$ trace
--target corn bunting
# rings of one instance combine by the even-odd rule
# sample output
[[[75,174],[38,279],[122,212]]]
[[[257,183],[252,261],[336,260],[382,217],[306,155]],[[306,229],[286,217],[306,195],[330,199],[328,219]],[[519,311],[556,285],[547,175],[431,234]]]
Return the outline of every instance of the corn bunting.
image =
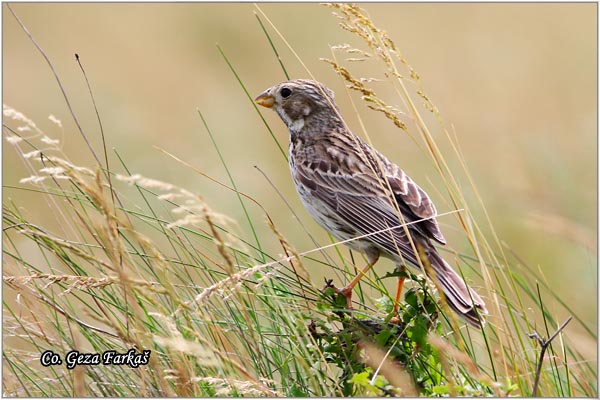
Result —
[[[290,133],[289,162],[294,183],[305,208],[318,223],[352,249],[365,254],[368,264],[347,286],[337,291],[345,295],[350,309],[352,290],[365,273],[383,256],[394,261],[401,270],[405,265],[424,266],[427,273],[439,284],[450,307],[473,326],[483,327],[483,314],[487,314],[484,302],[442,258],[432,243],[446,244],[436,220],[436,208],[426,193],[396,165],[351,132],[342,119],[332,91],[319,82],[299,79],[281,83],[266,90],[254,99],[259,105],[274,109],[286,125]],[[399,278],[395,312],[404,278]]]

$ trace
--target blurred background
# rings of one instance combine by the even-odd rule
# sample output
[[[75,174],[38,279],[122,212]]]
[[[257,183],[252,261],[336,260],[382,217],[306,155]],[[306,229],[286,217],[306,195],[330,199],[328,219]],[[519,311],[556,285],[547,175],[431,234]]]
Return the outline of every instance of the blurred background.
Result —
[[[597,5],[592,3],[564,4],[372,4],[364,5],[377,26],[385,29],[422,80],[424,90],[438,108],[447,127],[454,131],[500,240],[534,270],[539,270],[556,293],[593,325],[597,326]],[[165,149],[217,180],[229,180],[197,111],[203,114],[239,188],[262,204],[298,252],[315,247],[257,167],[266,173],[321,244],[329,242],[326,235],[304,211],[291,182],[286,161],[215,45],[220,45],[252,96],[286,79],[256,18],[253,4],[124,4],[14,3],[12,7],[54,64],[80,122],[99,153],[101,142],[95,112],[74,55],[78,52],[91,83],[110,150],[116,149],[132,172],[169,182],[199,194],[217,210],[239,220],[239,230],[247,237],[251,236],[236,196],[164,155],[157,148]],[[330,46],[341,44],[361,45],[354,36],[339,28],[331,9],[317,4],[263,4],[259,5],[317,79],[336,91],[336,98],[348,125],[358,134],[363,134],[351,103],[352,99],[373,143],[417,181],[432,196],[441,213],[452,209],[446,192],[429,157],[417,143],[382,116],[367,109],[356,94],[347,92],[341,79],[319,57],[333,58]],[[69,113],[51,70],[3,3],[3,103],[26,114],[49,136],[61,140],[64,153],[76,164],[91,167],[95,164]],[[3,200],[17,203],[31,220],[51,227],[53,220],[37,193],[18,188],[32,188],[18,181],[29,175],[12,146],[3,141]],[[440,220],[451,249],[471,251],[454,215]],[[308,77],[308,73],[269,26],[267,27],[292,78]],[[439,125],[428,124],[452,168],[461,168]],[[287,149],[287,131],[274,112],[260,109],[283,147]],[[388,102],[402,109],[402,102],[383,81],[372,85]],[[382,69],[355,63],[362,76],[382,78]],[[329,274],[307,262],[316,283]],[[112,169],[124,173],[113,152],[109,150]],[[475,195],[464,180],[465,195],[475,202]],[[48,119],[50,113],[62,121],[62,130]],[[271,235],[265,223],[258,234]],[[392,264],[377,267],[382,275]],[[259,217],[262,213],[252,206],[250,212]],[[406,121],[413,135],[417,135],[414,125]]]

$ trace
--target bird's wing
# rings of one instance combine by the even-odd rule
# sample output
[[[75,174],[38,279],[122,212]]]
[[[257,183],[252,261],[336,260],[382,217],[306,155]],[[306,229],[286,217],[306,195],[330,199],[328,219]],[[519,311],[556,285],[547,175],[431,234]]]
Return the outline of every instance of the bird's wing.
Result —
[[[313,198],[330,209],[328,213],[335,219],[335,223],[345,233],[356,237],[370,235],[364,239],[371,241],[389,254],[400,254],[405,257],[407,262],[418,265],[414,252],[398,217],[395,211],[389,203],[388,199],[378,196],[370,190],[365,188],[373,182],[364,174],[358,174],[351,177],[344,176],[338,173],[329,173],[316,169],[311,169],[304,165],[297,165],[295,171],[297,181],[309,189]],[[415,237],[417,233],[416,226],[410,225],[411,236]],[[344,239],[343,235],[332,232],[337,237]],[[406,217],[405,222],[411,222]],[[389,230],[393,227],[399,228]]]
[[[381,167],[399,206],[404,214],[411,214],[421,219],[426,219],[421,224],[427,232],[427,236],[443,244],[447,243],[440,229],[436,219],[437,211],[434,204],[425,191],[418,186],[410,177],[395,164],[390,161],[384,156],[378,152],[376,152]],[[404,210],[401,207],[406,206]]]
[[[373,150],[358,138],[338,137],[334,140],[330,139],[314,147],[318,162],[308,160],[296,165],[296,179],[302,180],[316,198],[324,202],[343,216],[349,226],[356,226],[357,231],[363,234],[404,224],[397,214],[399,210],[405,223],[411,223],[409,229],[425,238],[431,238],[445,245],[445,240],[435,219],[437,212],[433,203],[425,192],[407,175],[398,167],[381,154]],[[406,240],[404,228],[394,230],[397,242]],[[361,148],[362,152],[355,152],[356,147]],[[389,242],[389,233],[386,234]]]

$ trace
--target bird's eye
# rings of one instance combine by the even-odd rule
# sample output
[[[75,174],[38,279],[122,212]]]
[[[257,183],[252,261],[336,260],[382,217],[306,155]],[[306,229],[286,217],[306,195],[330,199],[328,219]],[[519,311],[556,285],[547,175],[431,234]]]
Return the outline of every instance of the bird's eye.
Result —
[[[292,93],[291,89],[290,89],[286,87],[282,88],[280,92],[282,97],[285,98],[289,97]]]

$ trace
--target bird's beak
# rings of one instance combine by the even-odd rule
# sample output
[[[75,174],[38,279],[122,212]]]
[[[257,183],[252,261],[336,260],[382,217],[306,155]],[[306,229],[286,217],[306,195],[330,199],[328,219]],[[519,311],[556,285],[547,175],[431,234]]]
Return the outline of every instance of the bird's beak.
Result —
[[[275,98],[270,94],[270,90],[266,90],[255,98],[255,102],[260,105],[268,108],[272,108],[275,102]]]

